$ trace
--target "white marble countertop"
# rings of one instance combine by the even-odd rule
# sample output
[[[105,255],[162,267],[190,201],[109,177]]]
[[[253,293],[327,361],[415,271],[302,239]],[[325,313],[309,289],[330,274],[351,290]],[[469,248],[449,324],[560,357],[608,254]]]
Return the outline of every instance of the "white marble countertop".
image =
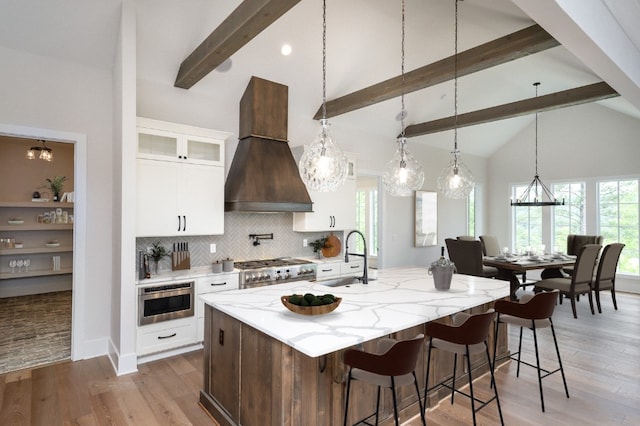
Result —
[[[426,268],[391,268],[378,271],[378,279],[367,284],[354,284],[343,287],[329,287],[306,281],[301,281],[251,289],[233,290],[201,296],[204,301],[217,309],[311,357],[320,356],[440,318],[486,303],[509,296],[509,282],[499,280],[455,274],[449,291],[437,291],[434,286],[433,278],[427,274]],[[302,294],[309,292],[315,294],[331,293],[344,299],[332,313],[314,316],[306,316],[293,313],[283,306],[279,297],[295,293]]]

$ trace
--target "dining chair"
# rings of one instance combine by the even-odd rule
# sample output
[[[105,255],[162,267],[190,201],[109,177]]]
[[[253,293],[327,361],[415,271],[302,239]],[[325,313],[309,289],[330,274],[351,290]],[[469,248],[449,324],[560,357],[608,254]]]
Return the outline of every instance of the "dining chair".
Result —
[[[476,425],[476,412],[485,407],[495,399],[502,426],[504,423],[499,398],[494,376],[494,365],[489,354],[487,339],[495,314],[492,310],[487,312],[473,315],[461,312],[453,316],[453,324],[449,325],[437,322],[431,322],[426,325],[425,333],[429,336],[426,373],[425,390],[423,406],[426,411],[427,397],[430,391],[443,387],[451,390],[451,404],[454,404],[454,394],[458,393],[470,399],[473,419],[473,424]],[[470,356],[485,352],[491,377],[490,386],[493,390],[494,396],[485,401],[481,400],[474,395],[474,389]],[[453,371],[452,377],[429,387],[431,356],[433,349],[436,349],[454,354]],[[469,393],[455,388],[457,361],[459,355],[466,358],[466,365],[464,369],[467,374]],[[476,403],[481,404],[476,409]]]
[[[499,256],[502,254],[500,246],[497,237],[492,235],[480,235],[479,240],[481,241],[483,253],[484,256]]]
[[[476,238],[473,236],[468,235],[465,235],[461,236],[457,236],[457,240],[468,241],[476,241]]]
[[[460,274],[492,278],[497,276],[498,272],[497,268],[486,266],[483,265],[483,259],[481,243],[478,239],[470,241],[457,239],[447,238],[445,242],[450,260],[455,264],[456,272]]]
[[[350,390],[352,380],[359,380],[377,386],[377,393],[376,412],[355,423],[363,423],[370,424],[365,421],[375,415],[375,424],[378,424],[381,388],[391,389],[393,403],[395,424],[399,426],[396,391],[396,387],[414,384],[419,405],[422,424],[426,425],[417,379],[415,371],[421,348],[424,341],[424,334],[419,334],[412,339],[401,341],[384,337],[378,341],[376,353],[367,352],[356,349],[349,349],[344,354],[344,363],[350,367],[347,382],[344,418],[344,425],[347,425]]]
[[[593,235],[569,234],[567,237],[566,254],[569,255],[577,256],[580,248],[587,244],[597,244],[602,245],[603,241],[603,236]],[[540,277],[544,279],[549,278],[564,277],[564,273],[572,276],[575,265],[571,266],[565,266],[561,268],[548,268],[543,270]]]
[[[565,296],[571,299],[572,310],[574,318],[577,318],[576,307],[576,297],[584,293],[588,295],[591,313],[595,315],[592,294],[592,284],[595,265],[601,246],[597,244],[588,244],[581,247],[577,257],[573,275],[569,277],[553,278],[543,279],[535,283],[534,292],[547,291],[558,289],[561,296]]]
[[[558,289],[551,292],[545,292],[534,294],[528,292],[523,294],[518,302],[503,300],[496,301],[493,308],[497,314],[497,319],[495,329],[495,336],[498,336],[499,324],[509,324],[520,327],[518,348],[517,352],[510,352],[496,360],[497,344],[497,338],[494,342],[494,369],[498,361],[507,358],[517,361],[516,377],[519,377],[521,363],[536,368],[537,372],[542,413],[545,409],[542,383],[542,379],[560,371],[562,378],[566,395],[569,399],[569,393],[553,324],[552,317],[558,297]],[[550,328],[552,334],[558,361],[558,368],[552,371],[541,368],[540,354],[537,336],[537,329]],[[521,360],[523,327],[532,330],[535,351],[536,365]]]
[[[599,313],[602,313],[600,299],[600,291],[606,290],[610,289],[614,307],[617,311],[617,304],[615,294],[615,277],[618,263],[621,252],[625,245],[621,243],[611,243],[604,247],[598,264],[597,271],[593,284],[593,291],[595,294],[596,303]]]

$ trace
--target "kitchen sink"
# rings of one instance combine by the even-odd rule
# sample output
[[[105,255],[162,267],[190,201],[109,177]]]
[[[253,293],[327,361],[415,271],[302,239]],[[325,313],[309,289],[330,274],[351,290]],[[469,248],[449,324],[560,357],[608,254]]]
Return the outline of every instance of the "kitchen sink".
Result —
[[[338,287],[347,286],[353,284],[360,284],[361,280],[357,277],[350,276],[352,277],[343,277],[331,279],[315,281],[316,284],[318,284],[330,287]]]

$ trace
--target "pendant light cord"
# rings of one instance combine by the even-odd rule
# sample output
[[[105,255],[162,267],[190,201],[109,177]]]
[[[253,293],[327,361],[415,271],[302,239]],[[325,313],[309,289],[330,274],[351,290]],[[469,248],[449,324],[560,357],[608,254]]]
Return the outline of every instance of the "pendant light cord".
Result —
[[[322,56],[323,60],[322,65],[322,76],[323,84],[322,88],[323,96],[322,110],[322,114],[323,124],[326,119],[326,0],[323,0],[323,24],[322,47]]]
[[[404,121],[406,113],[405,110],[405,102],[404,98],[405,92],[405,2],[406,1],[402,0],[402,18],[401,47],[401,109],[400,113],[401,121],[401,136],[404,141],[405,135],[405,123]]]
[[[458,144],[457,146],[458,117],[458,50],[458,0],[455,0],[455,15],[454,38],[454,154],[457,161]]]
[[[538,173],[538,113],[536,110],[535,119],[535,177],[539,176]],[[541,83],[537,82],[535,83],[534,83],[536,94],[536,99],[538,96],[538,87]]]

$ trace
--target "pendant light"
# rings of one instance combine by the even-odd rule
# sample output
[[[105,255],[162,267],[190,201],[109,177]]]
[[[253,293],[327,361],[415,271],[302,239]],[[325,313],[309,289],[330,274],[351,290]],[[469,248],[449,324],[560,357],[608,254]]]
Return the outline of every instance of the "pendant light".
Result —
[[[304,152],[299,162],[299,171],[302,179],[308,189],[320,192],[333,192],[343,185],[347,175],[348,167],[348,161],[342,150],[335,143],[328,129],[329,124],[326,118],[326,0],[323,0],[323,35],[322,39],[323,47],[322,55],[323,59],[322,67],[323,89],[322,118],[320,122],[320,129],[314,141],[309,146],[305,146]]]
[[[38,158],[45,161],[51,162],[53,159],[52,149],[46,146],[44,140],[37,140],[42,143],[42,146],[34,146],[30,148],[27,152],[26,157],[27,159],[32,160],[36,159],[36,153],[39,153],[37,157]]]
[[[455,0],[455,39],[454,43],[455,47],[454,62],[454,150],[450,153],[454,156],[438,178],[437,183],[438,189],[441,194],[448,198],[459,199],[466,198],[470,193],[474,186],[473,176],[468,167],[461,161],[457,143],[457,136],[458,128],[457,124],[458,116],[458,50],[458,0]]]
[[[402,79],[401,106],[401,110],[398,116],[401,122],[401,132],[400,136],[397,140],[398,148],[391,160],[385,167],[383,177],[383,183],[386,190],[393,196],[409,196],[413,195],[414,191],[421,189],[424,181],[424,170],[420,164],[406,148],[407,140],[405,136],[405,128],[404,121],[406,114],[404,100],[404,76],[405,54],[405,2],[402,0],[402,25],[401,48],[401,73]]]
[[[565,203],[564,198],[561,202],[556,198],[546,185],[540,180],[538,172],[538,112],[536,112],[535,117],[535,174],[532,181],[518,199],[510,201],[512,206],[547,206],[564,205]],[[538,95],[538,87],[541,83],[537,82],[533,84],[536,91],[536,98]]]

